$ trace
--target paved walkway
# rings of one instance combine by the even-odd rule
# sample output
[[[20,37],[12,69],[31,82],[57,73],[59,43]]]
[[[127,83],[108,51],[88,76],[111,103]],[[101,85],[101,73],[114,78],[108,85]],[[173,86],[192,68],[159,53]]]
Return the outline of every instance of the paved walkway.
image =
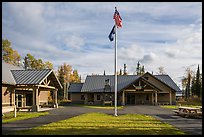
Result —
[[[68,107],[47,110],[50,114],[46,116],[43,116],[35,118],[24,120],[12,122],[10,123],[2,124],[2,134],[5,135],[14,131],[28,129],[58,121],[73,117],[84,113],[93,112],[99,112],[114,115],[114,109],[108,110],[110,109],[96,109],[83,107],[75,106],[66,106]],[[138,105],[136,106],[127,106],[123,109],[122,110],[118,109],[118,115],[127,114],[145,114],[153,116],[160,120],[168,123],[190,134],[197,135],[202,135],[202,119],[195,119],[183,118],[179,116],[175,116],[172,110],[159,107],[159,106]]]

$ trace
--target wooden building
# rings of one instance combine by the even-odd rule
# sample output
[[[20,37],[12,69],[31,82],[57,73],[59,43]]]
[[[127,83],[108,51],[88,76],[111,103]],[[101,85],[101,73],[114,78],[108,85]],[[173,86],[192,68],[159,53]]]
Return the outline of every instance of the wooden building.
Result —
[[[48,104],[48,99],[51,94],[51,100],[52,100],[55,107],[58,107],[57,98],[57,93],[58,89],[62,88],[62,87],[53,70],[51,69],[35,70],[31,69],[26,70],[22,68],[14,66],[10,64],[3,62],[2,63],[2,75],[3,73],[2,80],[2,112],[7,109],[8,111],[9,107],[12,111],[14,107],[15,104],[17,108],[31,108],[33,112],[34,111],[39,111],[40,104],[41,105]]]
[[[119,105],[130,105],[147,104],[151,105],[166,104],[176,104],[176,93],[181,92],[179,88],[171,78],[167,75],[153,75],[148,72],[144,73],[146,74],[140,75],[118,75],[117,100]],[[110,101],[114,105],[114,75],[97,75],[95,76],[87,76],[84,83],[71,83],[68,89],[69,98],[72,103],[89,104],[105,104],[105,102]]]

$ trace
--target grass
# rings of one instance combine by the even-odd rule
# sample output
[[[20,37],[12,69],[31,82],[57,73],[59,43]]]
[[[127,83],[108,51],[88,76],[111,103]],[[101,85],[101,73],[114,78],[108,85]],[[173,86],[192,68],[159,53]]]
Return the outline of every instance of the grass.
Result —
[[[137,114],[132,114],[120,115],[116,117],[115,116],[102,113],[87,113],[75,117],[49,124],[27,130],[18,131],[13,134],[18,135],[182,135],[186,134],[182,131],[166,123],[160,121],[153,117],[145,115]]]
[[[180,106],[178,105],[166,105],[164,106],[159,106],[161,107],[171,109],[176,109]],[[189,105],[181,105],[187,107],[200,108],[202,106]]]
[[[90,105],[83,105],[83,107],[93,108],[102,109],[114,109],[116,107],[112,106],[102,106],[92,105],[94,106]],[[123,106],[117,106],[117,109],[123,109],[125,107]]]
[[[106,106],[102,105],[93,105],[79,104],[73,104],[70,106],[77,106],[90,108],[103,109],[114,109],[114,105],[112,106],[104,105]],[[125,107],[123,106],[117,106],[117,109],[122,109]],[[63,108],[64,107],[68,107],[66,106],[60,106]]]
[[[14,112],[8,112],[10,113],[5,113],[3,117],[2,115],[2,123],[6,123],[15,121],[20,120],[22,120],[36,117],[43,116],[49,114],[48,112],[18,112],[16,113],[16,117],[14,117]]]

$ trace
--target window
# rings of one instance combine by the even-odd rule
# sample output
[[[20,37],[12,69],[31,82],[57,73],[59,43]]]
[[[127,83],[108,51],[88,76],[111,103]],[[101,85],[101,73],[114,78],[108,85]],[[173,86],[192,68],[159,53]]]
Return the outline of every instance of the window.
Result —
[[[97,100],[100,100],[100,95],[97,95]]]
[[[85,100],[85,96],[83,95],[81,95],[81,100]]]

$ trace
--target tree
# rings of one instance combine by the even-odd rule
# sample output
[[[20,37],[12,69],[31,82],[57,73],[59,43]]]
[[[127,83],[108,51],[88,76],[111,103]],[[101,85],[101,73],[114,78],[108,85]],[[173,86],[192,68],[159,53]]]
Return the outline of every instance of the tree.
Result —
[[[187,67],[184,74],[184,78],[182,80],[182,84],[184,88],[184,91],[185,99],[188,99],[192,94],[191,90],[192,78],[194,77],[194,73],[191,69],[190,67]]]
[[[119,75],[122,75],[122,69],[120,69]]]
[[[143,75],[145,73],[145,69],[144,66],[140,66],[139,60],[137,64],[136,71],[135,70],[134,74],[139,75]]]
[[[47,69],[53,69],[53,64],[51,62],[47,61],[44,63],[44,68]]]
[[[162,74],[166,74],[164,70],[164,68],[165,67],[161,66],[157,68],[159,69],[157,70],[159,70],[157,74],[164,75]]]
[[[195,85],[196,78],[194,77],[192,77],[191,88],[191,90],[192,96],[196,95],[196,83]]]
[[[72,74],[72,66],[68,64],[64,63],[62,66],[63,68],[63,72],[65,83],[71,82],[71,79],[70,78]]]
[[[184,77],[182,79],[182,93],[184,97],[186,93],[185,91],[187,84],[187,79],[188,78]]]
[[[190,89],[191,77],[190,72],[187,79],[187,84],[186,88],[185,92],[186,90],[185,98],[188,99],[189,98],[191,94],[190,93]]]
[[[63,66],[60,66],[58,70],[58,76],[57,76],[62,86],[63,85],[64,85],[64,80],[65,82],[64,77]],[[63,89],[59,89],[58,92],[58,97],[59,99],[63,99],[64,95],[64,86],[63,88]]]
[[[77,82],[81,82],[81,80],[79,76],[78,71],[76,69],[72,71],[72,66],[68,64],[64,63],[63,64],[59,66],[57,73],[57,76],[60,82],[63,86],[63,87],[64,88],[59,90],[59,94],[58,94],[60,99],[64,99],[62,98],[66,99],[67,98],[66,89],[70,82],[76,83]]]
[[[71,76],[71,82],[76,83],[82,82],[80,80],[80,78],[77,70],[74,70],[72,75]]]
[[[27,67],[27,68],[34,69],[42,70],[43,69],[53,69],[53,64],[52,63],[48,61],[44,63],[42,59],[37,59],[32,55],[28,53],[25,58],[24,65],[28,66]]]
[[[199,98],[201,95],[201,84],[200,73],[199,64],[197,70],[196,74],[196,78],[195,85],[196,94]]]
[[[105,70],[104,71],[103,75],[105,76],[106,75]]]
[[[141,74],[142,76],[145,72],[144,66],[142,66],[141,70]]]
[[[11,44],[11,42],[7,39],[3,40],[5,39],[2,39],[2,60],[3,60],[8,63],[11,64],[18,66],[20,66],[20,60],[21,58],[18,52],[12,49]]]
[[[28,66],[27,64],[28,68],[35,69],[36,67],[36,60],[33,55],[32,55],[28,53],[27,54],[25,58],[27,58],[27,62]]]

